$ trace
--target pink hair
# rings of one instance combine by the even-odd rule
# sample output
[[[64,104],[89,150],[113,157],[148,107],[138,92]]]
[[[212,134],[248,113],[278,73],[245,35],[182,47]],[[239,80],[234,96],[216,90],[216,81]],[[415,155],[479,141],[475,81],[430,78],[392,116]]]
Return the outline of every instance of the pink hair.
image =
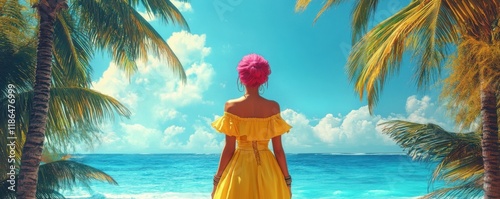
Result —
[[[267,82],[269,74],[271,73],[270,67],[268,61],[261,56],[257,54],[251,54],[244,56],[237,66],[237,68],[241,82],[245,85],[251,87],[256,87],[261,85]]]

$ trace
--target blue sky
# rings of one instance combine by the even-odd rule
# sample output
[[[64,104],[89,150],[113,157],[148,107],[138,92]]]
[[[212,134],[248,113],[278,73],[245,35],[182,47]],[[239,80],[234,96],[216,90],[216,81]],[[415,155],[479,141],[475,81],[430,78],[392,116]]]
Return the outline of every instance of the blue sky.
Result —
[[[220,153],[224,142],[224,135],[215,132],[209,124],[223,113],[224,101],[243,95],[237,88],[236,66],[241,57],[250,53],[262,54],[270,63],[272,72],[263,96],[278,101],[281,106],[283,118],[293,126],[292,130],[282,137],[285,149],[289,153],[357,153],[402,152],[389,137],[381,134],[377,123],[393,119],[402,119],[417,122],[430,122],[437,123],[451,130],[452,125],[444,115],[444,107],[438,100],[438,85],[422,92],[417,90],[412,79],[412,62],[405,61],[398,75],[392,76],[387,82],[373,115],[369,115],[365,100],[359,100],[345,74],[345,64],[351,46],[350,17],[351,4],[343,4],[326,12],[314,25],[314,18],[321,5],[314,0],[306,11],[295,14],[293,1],[235,0],[216,0],[185,3],[175,2],[190,26],[189,32],[174,25],[166,25],[154,16],[144,15],[163,36],[184,65],[188,78],[187,85],[181,85],[163,60],[149,55],[148,62],[138,61],[139,71],[129,81],[106,54],[100,54],[91,62],[94,68],[93,88],[116,98],[127,106],[133,112],[130,119],[123,118],[104,124],[100,143],[96,143],[92,152],[82,148],[81,152],[104,153]],[[379,22],[405,5],[402,1],[391,0],[380,4],[378,13],[374,18],[374,22]]]

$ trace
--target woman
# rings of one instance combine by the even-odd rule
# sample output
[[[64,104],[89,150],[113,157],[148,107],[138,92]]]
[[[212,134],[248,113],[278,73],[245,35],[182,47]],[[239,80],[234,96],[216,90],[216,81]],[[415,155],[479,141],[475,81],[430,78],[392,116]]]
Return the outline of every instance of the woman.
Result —
[[[221,199],[286,199],[291,198],[291,177],[288,172],[285,154],[282,146],[281,135],[289,131],[291,127],[280,117],[280,108],[277,102],[263,98],[259,93],[259,87],[266,83],[271,72],[268,62],[261,55],[251,54],[243,57],[238,66],[239,79],[245,87],[245,93],[242,97],[227,101],[224,110],[224,115],[213,122],[212,126],[219,132],[226,134],[225,146],[221,155],[219,166],[213,180],[214,184],[212,198]],[[274,155],[268,148],[268,142],[272,139]],[[237,149],[235,147],[237,141]]]

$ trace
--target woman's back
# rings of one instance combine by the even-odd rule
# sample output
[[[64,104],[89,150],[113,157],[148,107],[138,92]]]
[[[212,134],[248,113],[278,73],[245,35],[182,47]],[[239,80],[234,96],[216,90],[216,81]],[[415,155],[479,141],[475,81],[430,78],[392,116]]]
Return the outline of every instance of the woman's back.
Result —
[[[239,98],[227,101],[225,107],[225,111],[243,118],[267,118],[279,113],[280,109],[279,104],[274,101],[266,99],[260,96],[246,95]]]

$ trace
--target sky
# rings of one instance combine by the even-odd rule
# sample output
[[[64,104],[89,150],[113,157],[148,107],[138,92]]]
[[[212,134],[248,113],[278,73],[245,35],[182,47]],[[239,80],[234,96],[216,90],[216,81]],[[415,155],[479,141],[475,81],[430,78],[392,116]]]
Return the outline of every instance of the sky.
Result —
[[[127,106],[133,112],[130,118],[118,118],[102,125],[101,141],[90,150],[86,147],[78,149],[83,153],[220,153],[224,145],[224,135],[216,132],[209,124],[223,114],[224,103],[229,99],[240,97],[244,93],[238,90],[236,65],[243,56],[250,53],[260,54],[269,61],[272,71],[269,82],[262,95],[280,103],[282,116],[293,128],[282,137],[284,149],[288,153],[399,153],[403,150],[388,137],[382,134],[379,124],[385,121],[397,119],[423,123],[431,122],[441,125],[448,130],[453,130],[453,125],[445,113],[444,104],[438,100],[440,90],[437,83],[428,89],[418,90],[412,78],[414,63],[404,57],[401,70],[387,81],[372,115],[368,111],[366,99],[359,99],[346,75],[345,64],[351,47],[350,4],[342,4],[327,11],[313,24],[314,19],[321,6],[319,1],[313,1],[306,11],[294,12],[294,1],[236,0],[216,0],[212,1],[193,1],[189,3],[174,2],[186,19],[190,29],[186,30],[175,24],[165,24],[160,18],[143,13],[144,17],[156,28],[182,62],[187,76],[187,83],[183,85],[168,67],[166,61],[150,55],[147,61],[138,61],[138,72],[129,79],[117,67],[106,53],[99,53],[91,63],[94,69],[93,78],[93,89],[114,97]],[[405,1],[391,0],[380,3],[377,13],[372,20],[376,24],[405,6]]]

